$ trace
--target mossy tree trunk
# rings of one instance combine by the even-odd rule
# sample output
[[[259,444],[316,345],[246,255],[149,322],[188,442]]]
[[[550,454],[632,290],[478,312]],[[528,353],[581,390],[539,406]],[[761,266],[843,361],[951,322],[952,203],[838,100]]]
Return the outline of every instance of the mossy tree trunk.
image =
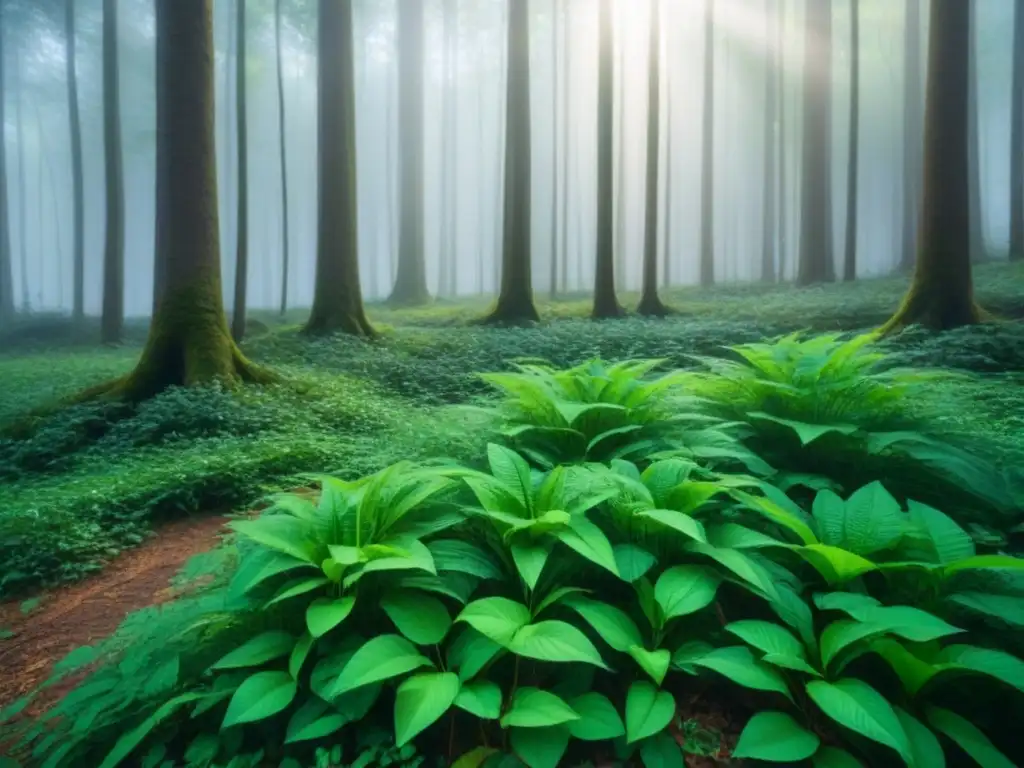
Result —
[[[426,303],[430,298],[426,280],[424,245],[424,71],[425,65],[424,46],[425,24],[423,3],[419,0],[400,0],[397,4],[398,26],[398,113],[399,135],[399,240],[397,274],[389,303],[398,306],[410,306]]]
[[[0,323],[8,323],[15,313],[13,286],[13,268],[12,264],[9,219],[9,206],[6,161],[6,140],[4,135],[0,133]],[[0,125],[5,125],[5,106],[7,86],[4,75],[5,65],[5,47],[4,42],[6,27],[3,16],[4,3],[0,1]]]
[[[308,333],[325,333],[337,331],[370,337],[375,333],[365,314],[359,280],[356,134],[353,11],[352,0],[319,0],[318,88],[318,149],[319,181],[317,266],[313,306],[306,328]]]
[[[1011,110],[1011,153],[1010,176],[1011,183],[1010,204],[1010,258],[1014,260],[1024,260],[1024,9],[1019,1],[1014,6],[1013,68]]]
[[[640,314],[651,316],[663,316],[667,311],[658,294],[659,197],[660,125],[661,116],[660,101],[661,42],[660,13],[661,0],[650,0],[648,79],[647,149],[646,164],[645,227],[644,255],[641,299],[637,309]]]
[[[560,208],[561,230],[561,248],[560,283],[561,291],[568,291],[569,231],[570,226],[569,213],[569,183],[570,131],[573,124],[570,83],[572,61],[571,4],[562,3],[563,15],[561,26],[562,54],[562,66],[563,110],[561,127],[562,141],[561,174],[562,178]]]
[[[621,316],[624,311],[617,301],[615,282],[615,263],[613,162],[614,144],[613,109],[614,105],[613,86],[613,31],[611,5],[610,0],[599,0],[599,55],[597,156],[598,174],[597,237],[595,285],[592,315],[595,319],[601,319]]]
[[[844,281],[856,280],[857,270],[858,201],[859,163],[859,107],[860,59],[859,4],[858,0],[851,0],[851,79],[850,83],[851,93],[849,122],[846,224],[843,272]]]
[[[65,45],[67,92],[72,164],[72,185],[74,229],[73,240],[73,319],[80,323],[84,316],[84,192],[81,126],[76,69],[76,38],[75,7],[78,0],[66,0],[65,9]]]
[[[21,311],[31,313],[31,300],[29,284],[29,269],[28,262],[26,178],[25,168],[26,162],[23,107],[25,94],[23,75],[24,57],[22,44],[16,43],[14,47],[14,85],[13,89],[15,112],[15,132],[18,160],[17,190],[18,214],[18,236],[21,292]]]
[[[986,251],[981,190],[981,137],[979,123],[979,96],[980,82],[978,78],[978,46],[977,3],[971,3],[972,29],[970,57],[969,130],[970,211],[971,223],[971,259],[973,264],[984,260]]]
[[[786,15],[786,2],[780,2],[778,9],[775,42],[778,53],[777,85],[778,91],[777,111],[778,115],[778,188],[779,192],[778,217],[779,234],[776,273],[779,281],[785,281],[789,250],[788,203],[789,199],[787,166],[788,158],[787,120],[786,116],[787,66],[785,49]]]
[[[244,338],[246,317],[249,253],[248,248],[248,167],[246,61],[247,36],[246,29],[246,0],[237,0],[235,20],[237,47],[237,55],[235,59],[236,133],[236,145],[238,169],[237,222],[236,254],[232,316],[232,334],[235,340],[240,342]]]
[[[970,258],[970,230],[968,130],[969,55],[971,27],[970,4],[948,0],[932,0],[925,123],[923,196],[918,251],[912,283],[900,309],[883,329],[886,333],[917,322],[938,331],[978,322],[982,313],[974,302]]]
[[[921,0],[905,0],[906,6],[904,37],[903,147],[903,210],[902,239],[900,257],[900,270],[907,271],[912,270],[917,252],[921,196],[922,161],[920,148],[923,137],[922,111],[921,32]]]
[[[531,243],[531,149],[529,3],[517,2],[511,4],[508,13],[508,69],[506,83],[506,122],[502,264],[499,296],[495,310],[484,320],[491,323],[514,324],[534,322],[539,320],[532,293]]]
[[[706,0],[705,15],[705,38],[703,88],[702,133],[701,227],[700,284],[706,288],[715,283],[715,255],[714,160],[715,145],[714,136],[714,66],[715,60],[714,31],[714,0]]]
[[[776,155],[778,143],[776,127],[777,103],[779,99],[779,81],[778,76],[780,51],[777,46],[769,44],[764,69],[765,108],[763,140],[762,242],[761,247],[761,281],[766,282],[774,282],[776,278],[776,249],[777,215],[776,208],[778,180],[776,170]],[[777,8],[775,2],[769,2],[765,15],[765,41],[771,40],[772,24],[775,15],[783,13],[785,9]]]
[[[103,0],[103,88],[106,218],[101,335],[102,341],[109,344],[121,342],[124,308],[124,187],[120,105],[120,90],[118,40],[118,0]]]
[[[287,308],[289,286],[290,254],[287,145],[286,112],[281,37],[281,8],[282,0],[275,0],[275,40],[279,143],[279,156],[281,187],[282,227],[282,272],[279,307],[280,314],[285,315]]]
[[[558,296],[558,273],[559,257],[558,246],[559,212],[558,204],[559,194],[558,154],[560,75],[558,63],[559,19],[559,0],[550,0],[552,18],[551,46],[552,96],[551,104],[552,124],[552,145],[551,182],[552,196],[550,240],[549,283],[549,298],[554,299]]]

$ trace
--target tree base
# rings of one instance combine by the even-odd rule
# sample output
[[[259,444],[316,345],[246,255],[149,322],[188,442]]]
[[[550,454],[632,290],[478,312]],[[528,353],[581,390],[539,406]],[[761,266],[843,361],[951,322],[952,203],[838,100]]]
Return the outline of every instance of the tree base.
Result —
[[[377,338],[377,332],[363,313],[313,313],[301,331],[305,335],[313,336],[326,335],[338,332],[369,339]]]
[[[397,285],[384,303],[390,308],[397,309],[415,307],[420,307],[429,304],[432,300],[432,296],[425,287],[421,287],[413,289],[403,288]]]
[[[515,301],[499,299],[494,309],[486,315],[475,322],[476,325],[493,325],[515,327],[531,326],[540,322],[540,317],[535,305],[529,297]]]
[[[920,325],[932,331],[944,331],[968,325],[977,324],[992,319],[990,315],[978,306],[971,297],[949,297],[943,292],[912,285],[900,307],[894,315],[878,332],[883,336],[887,336],[911,325]]]
[[[623,317],[627,314],[625,309],[616,302],[611,303],[595,303],[591,313],[591,319],[595,320],[614,319],[618,319]]]
[[[642,296],[636,311],[639,315],[647,317],[665,317],[673,313],[673,310],[663,303],[657,295]]]

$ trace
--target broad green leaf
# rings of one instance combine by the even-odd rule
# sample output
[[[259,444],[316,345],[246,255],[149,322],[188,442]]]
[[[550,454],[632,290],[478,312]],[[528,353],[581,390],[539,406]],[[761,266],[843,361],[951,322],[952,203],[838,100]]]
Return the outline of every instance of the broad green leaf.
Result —
[[[779,585],[769,603],[770,607],[774,613],[792,629],[798,633],[806,649],[814,653],[817,648],[817,641],[814,622],[810,607],[804,597],[793,588],[786,585]]]
[[[559,531],[556,536],[563,543],[591,562],[619,577],[619,573],[612,546],[603,532],[597,525],[581,515],[576,515],[570,521],[568,530]]]
[[[187,704],[204,698],[204,694],[194,693],[185,693],[172,698],[156,709],[152,714],[136,727],[121,736],[101,763],[99,768],[117,768],[125,759],[131,755],[153,730]]]
[[[255,673],[246,679],[234,693],[230,701],[221,726],[222,730],[237,724],[255,722],[268,718],[282,711],[290,705],[297,692],[297,683],[288,672],[269,671]]]
[[[711,570],[700,566],[676,566],[662,573],[655,586],[655,597],[663,612],[666,619],[687,615],[700,610],[713,602],[721,579]]]
[[[346,589],[367,573],[401,570],[424,571],[436,575],[436,569],[431,552],[422,542],[412,539],[403,541],[397,542],[406,553],[402,555],[391,556],[372,559],[363,565],[360,571],[352,576],[346,578],[344,584]]]
[[[737,577],[744,586],[769,600],[777,599],[778,589],[771,575],[766,569],[741,550],[722,549],[698,542],[691,542],[685,546],[690,550],[710,557]]]
[[[289,657],[289,674],[297,680],[307,657],[315,642],[315,639],[308,631],[303,633],[293,647]]]
[[[815,568],[830,585],[842,584],[866,573],[877,569],[876,565],[867,559],[846,550],[821,544],[813,544],[794,548],[796,552]]]
[[[725,493],[730,489],[718,482],[692,480],[681,483],[670,490],[665,505],[669,509],[682,513],[688,516],[698,511],[716,495]]]
[[[489,597],[474,601],[465,607],[456,619],[456,622],[465,622],[477,631],[500,645],[508,645],[518,630],[530,622],[531,616],[529,609],[524,605],[502,597]]]
[[[541,728],[512,728],[510,736],[510,744],[516,755],[530,768],[557,768],[565,754],[570,738],[569,729],[564,725]]]
[[[625,653],[632,647],[644,644],[638,627],[626,613],[618,608],[609,604],[584,598],[576,598],[566,601],[566,605],[580,614],[612,649]]]
[[[516,727],[521,728],[540,728],[563,724],[580,719],[580,715],[568,704],[555,694],[532,687],[524,687],[517,690],[513,696],[508,712],[501,719],[502,728]]]
[[[629,648],[629,653],[643,670],[649,675],[655,684],[659,686],[663,683],[672,659],[671,653],[666,649],[659,649],[651,652],[640,646],[635,645]]]
[[[469,542],[455,539],[441,539],[430,542],[428,546],[433,556],[436,568],[440,572],[451,571],[469,574],[485,580],[500,579],[502,575],[500,570],[489,554],[479,547]]]
[[[860,641],[881,636],[887,633],[886,627],[875,624],[844,620],[838,620],[829,624],[822,632],[820,639],[820,649],[822,665],[825,669],[838,657],[841,652]]]
[[[900,707],[894,706],[893,708],[907,736],[909,745],[913,758],[912,764],[921,768],[945,768],[945,756],[939,741],[933,732],[908,712]]]
[[[781,712],[766,711],[755,714],[743,729],[732,755],[734,759],[746,758],[774,762],[794,763],[810,758],[820,747],[820,738],[796,722],[789,714]]]
[[[287,583],[281,587],[274,597],[267,602],[263,607],[266,608],[278,603],[313,591],[331,583],[329,579],[323,576],[304,578],[296,579]]]
[[[630,686],[627,696],[625,717],[626,743],[631,744],[659,733],[670,724],[675,714],[675,702],[671,694],[660,690],[648,681],[636,681]]]
[[[291,653],[296,641],[294,636],[286,632],[278,630],[272,630],[257,635],[223,657],[210,668],[215,669],[231,669],[257,667]]]
[[[978,555],[947,565],[943,570],[943,575],[947,578],[966,570],[1020,570],[1024,569],[1024,558],[1019,558],[1007,555]]]
[[[938,655],[935,660],[941,669],[956,669],[986,675],[1024,692],[1024,662],[1012,655],[1002,651],[969,645],[952,645],[943,649]]]
[[[435,645],[440,643],[448,633],[452,622],[447,610],[441,601],[428,595],[409,592],[395,592],[386,595],[381,599],[380,606],[403,635],[417,645]]]
[[[979,729],[967,720],[952,711],[930,705],[926,711],[927,720],[934,729],[951,739],[983,768],[1014,768],[1012,761],[1005,757]]]
[[[792,430],[798,437],[802,446],[806,446],[829,433],[837,433],[845,435],[851,435],[858,431],[858,427],[847,424],[836,424],[826,425],[816,424],[778,417],[762,412],[749,412],[747,417],[771,421]]]
[[[989,617],[998,619],[1019,629],[1024,627],[1024,596],[1008,595],[1003,595],[977,591],[963,591],[951,594],[946,598],[951,602]]]
[[[523,626],[505,646],[516,655],[549,662],[580,662],[607,669],[598,651],[587,637],[578,629],[562,621],[542,621],[535,624]]]
[[[879,693],[862,681],[850,677],[833,682],[817,680],[808,683],[806,689],[809,696],[826,715],[839,724],[863,736],[893,749],[910,765],[912,755],[906,734],[898,718],[889,703]]]
[[[457,671],[461,680],[466,681],[471,679],[483,669],[490,661],[503,651],[502,647],[489,638],[481,634],[471,627],[467,627],[449,646],[447,657],[448,667]]]
[[[698,521],[684,513],[667,509],[651,509],[636,513],[637,518],[655,522],[664,527],[682,534],[689,539],[703,542],[707,541],[703,525]]]
[[[529,465],[518,453],[507,448],[490,442],[487,446],[487,453],[490,470],[496,479],[507,489],[513,493],[527,511],[531,508],[532,483]]]
[[[355,605],[355,596],[345,596],[337,599],[323,598],[316,599],[307,607],[306,616],[306,623],[310,634],[315,638],[319,638],[339,625],[348,617]]]
[[[767,653],[760,659],[764,663],[817,677],[822,677],[821,673],[809,664],[806,659],[777,653]]]
[[[590,692],[572,699],[568,704],[579,716],[578,720],[571,721],[568,725],[572,737],[582,741],[592,741],[611,740],[625,735],[625,727],[619,713],[608,698],[598,693]]]
[[[620,578],[631,583],[645,575],[656,564],[656,558],[648,551],[630,542],[613,546],[613,551]]]
[[[460,689],[460,681],[455,673],[445,672],[434,672],[414,675],[404,680],[397,689],[394,713],[395,745],[401,747],[445,714],[455,701]]]
[[[240,563],[232,582],[232,589],[237,589],[242,593],[248,593],[264,582],[282,573],[301,568],[309,568],[313,567],[311,563],[277,551],[268,549],[261,549],[248,554]]]
[[[724,629],[738,637],[743,641],[766,654],[773,654],[800,659],[806,659],[805,651],[802,643],[786,629],[778,624],[756,620],[741,620],[726,625]]]
[[[771,521],[789,530],[805,545],[817,544],[818,540],[813,531],[801,518],[772,499],[753,495],[737,489],[732,491],[732,496],[745,505],[750,510],[757,512]]]
[[[267,514],[256,519],[248,520],[237,520],[230,523],[229,527],[237,533],[259,544],[317,566],[322,558],[318,557],[318,544],[310,535],[311,527],[308,522],[288,515]]]
[[[841,497],[830,489],[825,489],[816,494],[812,504],[812,514],[821,543],[832,546],[842,547],[845,542],[846,505]]]
[[[707,526],[706,530],[709,543],[717,548],[730,549],[754,549],[787,546],[784,542],[760,532],[735,523],[728,522],[720,524]]]
[[[304,741],[323,738],[337,731],[349,721],[346,716],[337,712],[328,712],[328,704],[319,698],[312,697],[303,706],[296,710],[290,719],[286,731],[285,743],[289,744]]]
[[[816,593],[813,598],[816,606],[822,610],[838,610],[850,613],[851,611],[880,606],[880,602],[874,598],[866,595],[848,592],[832,592],[830,593]]]
[[[841,541],[837,545],[854,553],[866,556],[890,548],[902,538],[904,529],[903,513],[899,504],[880,482],[875,481],[855,491],[846,501]]]
[[[702,641],[688,641],[678,648],[672,655],[672,665],[676,668],[687,672],[691,674],[696,674],[696,670],[693,667],[695,661],[705,656],[714,650],[713,646],[706,642]]]
[[[682,749],[674,737],[664,731],[642,741],[640,745],[640,753],[644,768],[685,768],[683,753]]]
[[[927,536],[935,553],[936,561],[941,564],[948,565],[973,557],[976,553],[975,544],[969,534],[948,516],[940,511],[919,502],[908,500],[907,507],[912,521],[918,525]]]
[[[741,686],[753,689],[780,693],[791,699],[791,695],[785,679],[777,668],[764,664],[757,660],[746,646],[733,646],[735,647],[718,648],[690,662],[694,665],[709,669],[719,673]]]
[[[452,764],[451,768],[480,768],[493,756],[498,754],[498,750],[490,747],[478,747],[462,755]]]
[[[812,760],[813,768],[864,768],[862,763],[845,750],[836,747],[824,746],[813,756]]]
[[[513,543],[510,548],[513,559],[517,570],[527,587],[531,590],[535,589],[552,549],[552,542],[548,540],[542,540],[538,542],[527,544]]]
[[[499,718],[501,710],[502,698],[502,692],[496,683],[486,680],[481,680],[463,684],[454,702],[455,706],[468,712],[481,719],[488,720],[494,720]]]
[[[377,636],[363,644],[352,656],[341,672],[333,689],[333,694],[338,695],[374,683],[390,679],[425,666],[433,666],[429,660],[418,653],[417,648],[402,636],[390,634]]]
[[[878,626],[889,632],[915,642],[927,642],[964,631],[925,611],[908,606],[865,606],[863,607],[851,607],[846,611],[855,619],[861,622]]]
[[[566,602],[566,599],[574,596],[587,594],[590,590],[586,590],[576,587],[560,587],[547,593],[533,611],[533,617],[536,618],[547,609]]]

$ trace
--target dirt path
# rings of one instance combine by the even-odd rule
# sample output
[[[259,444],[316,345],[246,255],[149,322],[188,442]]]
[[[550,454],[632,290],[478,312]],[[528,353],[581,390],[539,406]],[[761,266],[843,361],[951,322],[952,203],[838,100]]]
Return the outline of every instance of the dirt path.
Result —
[[[91,644],[112,634],[128,614],[148,606],[162,604],[175,596],[168,582],[189,558],[217,546],[228,518],[221,515],[189,518],[163,525],[143,544],[116,557],[97,575],[81,582],[44,593],[38,607],[23,616],[18,602],[0,604],[0,628],[14,632],[14,636],[0,642],[0,708],[16,700],[47,679],[55,663],[77,647]],[[78,682],[70,680],[47,691],[47,695],[34,700],[28,715],[43,711]]]

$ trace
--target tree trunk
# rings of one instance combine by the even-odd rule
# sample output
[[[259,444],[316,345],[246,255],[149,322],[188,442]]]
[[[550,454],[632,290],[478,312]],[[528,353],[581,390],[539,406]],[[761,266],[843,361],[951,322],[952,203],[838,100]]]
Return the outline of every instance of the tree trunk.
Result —
[[[451,103],[454,97],[454,91],[451,80],[453,68],[452,61],[452,21],[453,11],[452,0],[444,0],[442,8],[443,41],[442,60],[442,81],[441,110],[442,116],[441,139],[440,220],[437,295],[450,295],[449,288],[451,280],[449,274],[454,272],[455,266],[453,262],[455,258],[450,241],[451,193],[453,155],[451,139],[453,126]]]
[[[25,170],[25,151],[23,114],[24,86],[22,76],[22,48],[16,43],[14,53],[14,67],[15,81],[14,90],[16,140],[18,151],[18,236],[21,291],[21,311],[31,313],[31,301],[29,283],[27,235],[27,204]]]
[[[847,198],[844,265],[843,277],[844,281],[852,281],[856,279],[857,271],[858,199],[859,164],[859,102],[860,60],[859,5],[858,0],[851,0],[851,95],[849,124]]]
[[[571,0],[565,0],[564,17],[562,25],[563,72],[561,80],[563,89],[562,154],[561,219],[562,223],[561,236],[561,266],[560,283],[562,292],[568,291],[568,271],[569,251],[568,246],[569,222],[569,185],[570,129],[573,124],[572,119],[570,80],[572,57],[572,37],[570,33],[571,11]]]
[[[832,211],[831,180],[831,127],[832,47],[831,42],[832,0],[818,0],[807,5],[805,36],[805,57],[803,77],[804,123],[801,196],[801,231],[797,283],[804,286],[834,280],[833,242],[831,221]]]
[[[617,148],[615,178],[616,191],[615,213],[616,217],[615,230],[615,278],[617,286],[626,286],[626,225],[627,217],[626,196],[625,131],[625,45],[620,35],[618,47],[618,65],[619,75],[617,91],[618,107],[616,125],[617,142],[613,139],[614,144]]]
[[[246,30],[246,0],[236,0],[235,22],[237,43],[237,54],[235,60],[236,132],[236,145],[238,169],[236,264],[234,279],[234,295],[232,311],[232,336],[239,343],[244,337],[245,332],[248,276],[248,164],[246,58],[247,37]]]
[[[424,14],[423,3],[416,0],[401,0],[397,3],[399,86],[398,90],[400,201],[399,251],[397,276],[389,301],[392,305],[407,306],[424,304],[430,298],[426,282],[424,247],[424,66]]]
[[[788,180],[787,163],[788,159],[787,144],[786,97],[787,89],[785,45],[786,20],[785,22],[786,5],[785,0],[780,0],[778,11],[775,42],[778,52],[779,67],[777,73],[778,105],[778,177],[779,202],[778,206],[779,240],[776,273],[779,281],[785,281],[788,250]]]
[[[357,178],[353,9],[351,0],[319,0],[318,83],[318,148],[319,184],[317,268],[313,307],[306,329],[308,333],[342,332],[369,337],[375,334],[365,314],[359,278]]]
[[[984,260],[986,248],[984,229],[984,217],[981,196],[981,181],[979,96],[980,84],[977,65],[978,56],[977,43],[977,3],[971,3],[972,30],[970,56],[969,131],[970,212],[971,226],[971,261],[975,264]]]
[[[664,239],[662,262],[662,284],[667,287],[672,286],[672,252],[673,240],[672,236],[673,206],[673,136],[673,106],[670,83],[670,68],[666,68],[666,88],[667,102],[665,106],[666,119],[665,156],[665,200],[663,221]]]
[[[552,121],[551,187],[552,191],[549,276],[549,296],[553,301],[558,295],[558,267],[559,263],[558,242],[559,219],[558,210],[558,194],[559,190],[558,165],[559,105],[558,30],[558,0],[551,0],[552,23],[551,42],[551,57],[553,78],[551,107]]]
[[[226,253],[237,248],[236,233],[231,226],[238,223],[232,220],[232,211],[237,211],[237,204],[232,194],[235,190],[236,174],[234,161],[236,157],[232,139],[237,135],[237,127],[232,120],[237,120],[237,114],[233,114],[232,106],[233,84],[235,71],[232,67],[232,61],[237,60],[237,26],[234,20],[238,3],[244,0],[227,0],[227,39],[223,84],[223,126],[222,143],[224,172],[220,179],[220,193],[222,197],[222,216],[221,223],[223,227],[221,250]]]
[[[705,15],[705,39],[703,84],[701,221],[700,284],[706,288],[715,283],[715,273],[714,154],[715,150],[714,131],[714,48],[714,0],[706,0]]]
[[[495,294],[499,292],[502,276],[503,260],[499,257],[504,251],[503,239],[504,235],[503,212],[505,203],[504,184],[505,169],[504,160],[507,142],[507,120],[506,99],[498,98],[498,131],[494,156],[495,181],[493,245],[488,252],[494,255],[492,262],[494,277]],[[507,94],[509,55],[507,45],[500,53],[499,80],[503,72],[505,76],[504,89]],[[505,11],[506,17],[512,11],[506,6]]]
[[[76,39],[75,10],[76,0],[65,0],[65,43],[67,91],[72,161],[72,184],[74,231],[73,270],[73,317],[76,324],[81,322],[84,316],[84,205],[81,127],[76,70]]]
[[[597,240],[595,271],[595,285],[592,314],[595,319],[620,317],[624,312],[617,300],[615,283],[614,234],[614,198],[613,175],[614,136],[613,113],[614,109],[613,50],[613,33],[611,0],[599,0],[599,42],[598,123],[597,153],[598,179]]]
[[[921,157],[919,148],[922,140],[921,96],[922,86],[920,29],[921,25],[921,0],[906,0],[904,53],[905,59],[903,104],[903,204],[902,249],[900,259],[900,270],[907,271],[912,270],[917,250],[918,224],[921,203],[920,186],[922,175]]]
[[[969,56],[971,28],[970,4],[945,0],[932,0],[931,11],[925,127],[923,197],[919,248],[911,287],[900,308],[882,331],[889,332],[910,324],[920,323],[937,331],[979,322],[981,312],[974,302],[970,258],[968,131]]]
[[[450,204],[448,211],[448,238],[451,250],[449,262],[448,294],[454,298],[458,293],[458,279],[459,265],[458,261],[459,225],[459,205],[458,160],[453,151],[451,160],[452,166],[449,181]],[[449,123],[451,127],[451,141],[453,147],[459,147],[458,95],[458,37],[459,13],[458,0],[452,0],[453,5],[449,40],[450,54],[450,78],[451,98],[447,103]]]
[[[642,292],[638,310],[641,315],[662,316],[667,311],[658,294],[659,192],[660,106],[661,35],[660,22],[660,0],[650,0],[650,19],[649,40],[647,138],[644,252]]]
[[[386,172],[386,213],[389,263],[390,279],[393,285],[398,273],[398,248],[396,244],[395,231],[398,225],[396,218],[396,197],[395,193],[396,169],[395,103],[397,99],[398,64],[393,67],[393,77],[389,74],[385,108],[386,138],[386,154],[385,158]],[[397,58],[397,48],[395,48],[395,58]]]
[[[15,313],[9,219],[9,206],[6,161],[6,140],[4,135],[0,132],[0,324],[9,322]],[[0,2],[0,126],[5,124],[5,106],[7,86],[4,76],[5,62],[4,40],[7,27],[3,17],[4,3]]]
[[[769,54],[765,63],[765,93],[766,105],[765,109],[763,143],[763,191],[762,195],[763,217],[763,231],[761,261],[761,281],[766,282],[774,282],[776,278],[775,265],[776,235],[776,189],[777,185],[776,162],[776,130],[778,91],[778,76],[780,49],[773,45],[769,45]],[[782,13],[772,5],[776,0],[769,0],[765,8],[766,40],[770,40],[772,17],[774,13]]]
[[[1024,259],[1024,11],[1019,2],[1014,4],[1013,74],[1012,78],[1011,121],[1011,151],[1010,174],[1011,183],[1010,204],[1010,259],[1015,260]]]
[[[280,302],[280,314],[285,315],[287,308],[289,285],[290,258],[288,182],[286,111],[282,57],[281,32],[281,8],[282,0],[275,0],[275,37],[279,143],[282,222],[282,272]]]
[[[124,313],[124,209],[125,205],[121,130],[118,37],[118,0],[103,0],[103,88],[106,214],[101,335],[103,343],[110,344],[121,342]]]

